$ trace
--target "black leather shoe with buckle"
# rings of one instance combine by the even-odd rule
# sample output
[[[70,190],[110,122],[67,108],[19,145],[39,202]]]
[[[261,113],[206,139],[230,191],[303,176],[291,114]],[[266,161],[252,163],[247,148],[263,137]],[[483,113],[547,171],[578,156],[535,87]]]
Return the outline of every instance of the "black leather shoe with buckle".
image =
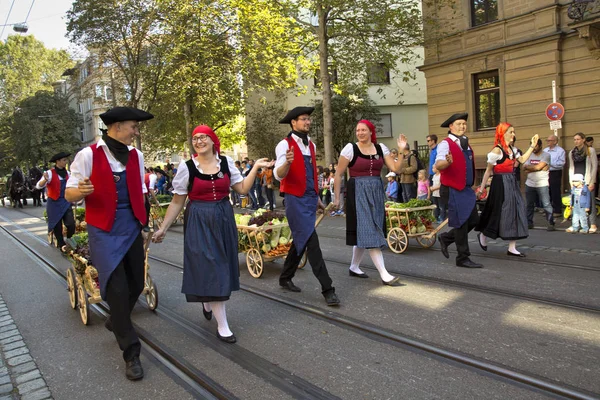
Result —
[[[127,379],[132,380],[138,380],[143,378],[144,374],[142,366],[138,356],[136,356],[130,361],[126,361],[126,375]]]
[[[295,292],[301,292],[301,289],[298,287],[290,280],[291,281],[280,282],[280,286],[290,291]]]

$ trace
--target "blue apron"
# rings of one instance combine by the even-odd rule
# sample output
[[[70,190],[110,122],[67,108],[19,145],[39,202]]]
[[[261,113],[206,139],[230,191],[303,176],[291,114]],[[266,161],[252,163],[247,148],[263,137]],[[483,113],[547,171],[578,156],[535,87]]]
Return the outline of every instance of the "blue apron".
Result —
[[[307,177],[306,182],[306,189],[303,196],[299,197],[286,193],[285,197],[286,215],[298,256],[303,253],[309,238],[315,230],[316,212],[318,201],[318,197],[314,187],[314,180],[311,156],[303,155],[304,163]]]
[[[453,228],[460,228],[469,218],[476,203],[476,195],[472,188],[474,182],[473,157],[473,152],[470,149],[462,150],[465,160],[467,168],[466,177],[466,184],[464,189],[459,191],[449,186],[449,195],[447,215],[448,217],[448,225]]]
[[[66,187],[67,179],[62,179],[60,182],[60,194],[57,200],[54,200],[48,197],[47,202],[48,232],[52,231],[56,225],[60,222],[64,215],[71,206],[71,204],[66,200],[64,196]],[[60,178],[57,174],[53,174],[53,179],[60,179]]]
[[[88,224],[87,226],[92,264],[98,270],[101,295],[102,299],[107,300],[105,299],[107,285],[111,275],[126,254],[141,231],[141,225],[134,215],[130,204],[126,176],[126,170],[119,173],[113,172],[113,175],[119,177],[116,183],[117,197],[117,209],[114,224],[109,232]]]

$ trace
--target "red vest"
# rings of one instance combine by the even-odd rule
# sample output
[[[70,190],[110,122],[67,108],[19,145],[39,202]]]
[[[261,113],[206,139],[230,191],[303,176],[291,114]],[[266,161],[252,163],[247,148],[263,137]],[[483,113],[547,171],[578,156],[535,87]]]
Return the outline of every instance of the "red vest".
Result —
[[[60,196],[61,184],[60,179],[55,169],[54,168],[50,171],[52,171],[52,179],[47,185],[47,193],[48,197],[56,201]],[[68,172],[65,179],[68,180],[69,176]]]
[[[306,189],[306,184],[307,178],[303,155],[301,150],[297,143],[294,139],[288,137],[286,139],[289,145],[294,151],[294,159],[286,176],[286,177],[281,180],[280,191],[284,193],[288,193],[298,197],[304,196]],[[314,189],[316,193],[319,194],[318,185],[315,151],[315,145],[310,140],[309,145],[313,170]]]
[[[85,198],[86,206],[86,222],[98,228],[108,232],[111,230],[115,218],[117,205],[117,197],[116,186],[111,168],[105,153],[103,149],[95,144],[90,147],[93,153],[92,173],[89,179],[94,186],[94,192]],[[136,149],[132,149],[129,154],[129,158],[126,167],[126,176],[130,202],[135,217],[139,220],[142,225],[146,225],[146,213],[143,196],[142,185],[140,178],[140,171],[138,154]]]
[[[150,173],[145,173],[144,178],[144,183],[146,187],[146,188],[149,192],[150,175]]]
[[[445,169],[440,171],[440,182],[444,185],[460,191],[464,189],[466,185],[466,176],[467,172],[466,161],[463,153],[461,147],[449,138],[445,139],[449,146],[450,153],[452,156],[452,163]],[[473,171],[475,171],[474,156],[473,152]],[[470,150],[473,151],[471,147],[469,146]]]

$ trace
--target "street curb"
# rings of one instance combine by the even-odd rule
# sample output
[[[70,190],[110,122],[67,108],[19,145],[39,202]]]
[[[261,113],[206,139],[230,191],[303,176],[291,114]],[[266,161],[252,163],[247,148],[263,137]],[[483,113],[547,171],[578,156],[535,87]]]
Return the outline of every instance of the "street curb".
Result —
[[[7,306],[0,294],[0,313],[2,316],[0,319],[0,356],[0,400],[42,400],[53,399],[52,395],[48,386],[29,351],[29,350],[21,335],[19,330],[11,316]]]

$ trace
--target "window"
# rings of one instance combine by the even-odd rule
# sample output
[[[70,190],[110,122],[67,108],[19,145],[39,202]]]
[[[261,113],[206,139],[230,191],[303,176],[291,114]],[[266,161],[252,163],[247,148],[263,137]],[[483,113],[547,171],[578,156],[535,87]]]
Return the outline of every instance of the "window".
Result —
[[[337,69],[334,68],[330,66],[330,72],[329,76],[331,85],[339,83],[338,82],[338,80]],[[321,80],[320,73],[320,69],[317,69],[315,73],[314,80],[314,86],[319,88],[321,87],[321,83],[320,78]]]
[[[500,90],[498,70],[494,70],[474,75],[475,109],[476,121],[476,130],[494,129],[500,123]]]
[[[471,0],[471,22],[473,27],[485,24],[494,21],[498,19],[498,13],[497,0]]]
[[[367,79],[369,84],[390,84],[390,72],[388,67],[383,63],[379,63],[377,64],[372,64],[368,67],[367,74]]]
[[[105,100],[108,101],[112,101],[113,97],[112,93],[112,89],[110,87],[106,86],[105,89]]]
[[[392,121],[391,114],[378,114],[379,118],[380,118],[379,122],[381,125],[381,129],[377,129],[376,132],[376,137],[379,138],[392,137]]]
[[[95,87],[95,97],[100,97],[100,98],[104,97],[103,94],[104,89],[102,85],[98,84],[96,84]]]

